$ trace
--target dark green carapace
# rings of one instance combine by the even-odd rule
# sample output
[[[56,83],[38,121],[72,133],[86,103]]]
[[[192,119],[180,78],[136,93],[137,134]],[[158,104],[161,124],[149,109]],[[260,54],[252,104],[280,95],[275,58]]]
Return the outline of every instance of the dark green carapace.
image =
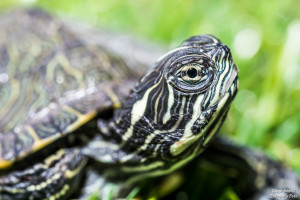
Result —
[[[19,11],[4,15],[0,20],[0,171],[0,199],[47,199],[51,200],[66,199],[75,192],[88,165],[94,165],[104,179],[115,180],[119,183],[133,184],[147,177],[154,177],[170,173],[193,160],[209,146],[225,119],[231,103],[237,93],[238,81],[238,70],[231,56],[229,48],[212,35],[201,35],[192,37],[185,41],[181,45],[162,56],[147,71],[145,66],[150,64],[130,55],[129,46],[125,46],[129,53],[125,56],[107,45],[110,41],[100,42],[102,35],[90,34],[89,29],[69,22],[57,20],[45,12],[31,9]],[[214,153],[214,146],[220,147],[218,155],[224,154],[240,159],[245,158],[243,154],[227,153],[234,148],[232,144],[221,142],[211,146]],[[211,161],[218,163],[218,159],[212,156]],[[123,196],[116,193],[114,198]],[[122,46],[122,40],[117,44]]]

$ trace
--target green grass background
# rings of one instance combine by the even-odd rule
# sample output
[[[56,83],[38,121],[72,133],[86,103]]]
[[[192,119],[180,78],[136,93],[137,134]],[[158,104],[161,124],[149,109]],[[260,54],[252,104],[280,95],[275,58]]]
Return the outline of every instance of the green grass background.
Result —
[[[280,160],[295,170],[300,174],[300,30],[300,0],[281,0],[277,1],[271,0],[230,0],[226,1],[216,0],[114,0],[107,1],[91,0],[30,0],[24,1],[18,0],[0,0],[0,10],[8,9],[17,6],[30,6],[35,5],[43,7],[52,12],[58,14],[66,15],[76,20],[145,38],[172,48],[178,45],[185,39],[193,35],[208,33],[215,35],[231,48],[234,59],[239,68],[240,90],[233,104],[228,118],[222,129],[223,133],[229,135],[236,142],[261,149],[274,158]]]

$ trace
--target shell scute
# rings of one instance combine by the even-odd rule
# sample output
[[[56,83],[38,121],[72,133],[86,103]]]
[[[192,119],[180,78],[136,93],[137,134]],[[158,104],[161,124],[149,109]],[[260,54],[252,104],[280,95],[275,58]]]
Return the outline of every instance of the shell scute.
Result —
[[[63,22],[52,17],[48,14],[23,10],[5,15],[0,18],[0,77],[0,96],[0,169],[9,166],[15,161],[25,157],[29,154],[39,150],[66,134],[70,133],[89,121],[99,112],[118,107],[120,103],[118,99],[119,95],[113,88],[119,88],[121,81],[129,80],[131,73],[125,62],[98,44],[93,44],[86,41]]]

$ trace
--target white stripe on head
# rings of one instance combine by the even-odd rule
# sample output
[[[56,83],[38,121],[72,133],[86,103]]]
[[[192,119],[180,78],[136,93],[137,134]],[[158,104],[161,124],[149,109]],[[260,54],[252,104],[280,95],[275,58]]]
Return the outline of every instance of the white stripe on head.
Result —
[[[198,139],[201,135],[202,134],[198,134],[198,136],[193,135],[192,131],[192,127],[195,122],[200,116],[202,112],[201,109],[201,103],[203,99],[203,95],[199,95],[193,106],[193,114],[191,119],[186,125],[184,130],[184,134],[179,141],[178,141],[171,146],[170,149],[171,154],[175,156],[183,152],[186,148],[190,146],[190,144]]]

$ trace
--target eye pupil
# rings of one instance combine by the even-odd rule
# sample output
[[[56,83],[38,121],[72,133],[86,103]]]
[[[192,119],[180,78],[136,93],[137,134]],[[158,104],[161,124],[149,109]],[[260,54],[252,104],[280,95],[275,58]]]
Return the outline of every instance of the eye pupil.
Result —
[[[195,78],[197,75],[197,69],[196,69],[192,67],[193,68],[189,68],[187,71],[187,75],[191,78]]]

